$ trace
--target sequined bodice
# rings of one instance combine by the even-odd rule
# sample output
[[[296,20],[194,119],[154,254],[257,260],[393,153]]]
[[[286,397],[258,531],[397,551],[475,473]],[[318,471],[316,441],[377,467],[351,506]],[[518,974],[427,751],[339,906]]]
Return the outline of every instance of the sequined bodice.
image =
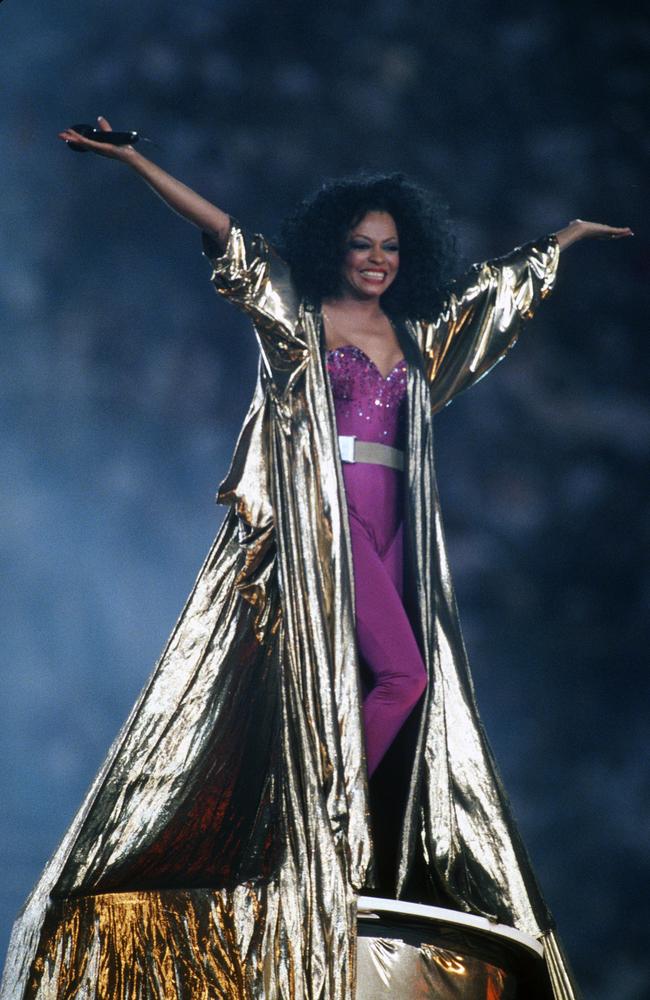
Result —
[[[379,442],[399,448],[403,447],[403,438],[407,381],[407,362],[402,358],[384,378],[376,366],[363,350],[355,345],[350,344],[326,351],[327,365],[334,400],[338,434],[355,435],[359,440]]]

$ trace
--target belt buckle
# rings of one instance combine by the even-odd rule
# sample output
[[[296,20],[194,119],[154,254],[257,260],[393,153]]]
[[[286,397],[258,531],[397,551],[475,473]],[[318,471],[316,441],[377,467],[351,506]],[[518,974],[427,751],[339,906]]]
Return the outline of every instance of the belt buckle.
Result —
[[[356,436],[354,435],[340,435],[338,436],[341,461],[353,463],[355,462],[354,451]]]

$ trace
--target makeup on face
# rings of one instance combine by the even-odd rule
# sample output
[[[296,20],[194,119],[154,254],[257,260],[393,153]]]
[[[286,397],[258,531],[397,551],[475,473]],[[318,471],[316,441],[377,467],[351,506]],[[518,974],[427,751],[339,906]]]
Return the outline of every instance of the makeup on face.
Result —
[[[399,244],[397,228],[393,218],[388,212],[378,211],[370,211],[349,232],[346,242],[342,271],[343,284],[346,291],[356,297],[369,298],[381,296],[395,279],[399,266]]]

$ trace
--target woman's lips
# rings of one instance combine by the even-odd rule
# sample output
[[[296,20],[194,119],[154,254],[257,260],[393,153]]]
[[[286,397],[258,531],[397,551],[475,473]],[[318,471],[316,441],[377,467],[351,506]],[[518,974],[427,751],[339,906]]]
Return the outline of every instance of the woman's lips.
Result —
[[[383,282],[386,276],[386,272],[371,270],[363,270],[359,272],[364,279],[375,283],[379,283]]]

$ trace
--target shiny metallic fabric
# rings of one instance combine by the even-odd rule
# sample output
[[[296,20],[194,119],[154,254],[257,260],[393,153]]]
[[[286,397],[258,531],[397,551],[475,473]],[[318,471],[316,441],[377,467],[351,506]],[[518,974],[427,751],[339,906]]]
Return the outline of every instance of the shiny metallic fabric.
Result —
[[[134,1000],[155,997],[176,1000],[204,997],[214,1000],[250,1000],[273,995],[293,996],[290,979],[281,984],[278,978],[284,966],[266,942],[269,924],[256,918],[260,892],[241,887],[234,896],[215,890],[110,893],[63,900],[57,908],[56,929],[35,963],[28,995],[34,998],[87,996],[89,991],[100,1000],[109,1000],[127,995]],[[448,932],[401,917],[388,926],[360,917],[355,1000],[510,1000],[515,997],[519,978],[516,970],[526,966],[516,952],[482,935]],[[267,905],[267,913],[278,912],[277,903]]]
[[[43,873],[14,928],[1,996],[8,998],[164,998],[176,962],[193,969],[204,951],[229,988],[213,987],[192,995],[295,1000],[351,1000],[355,981],[357,895],[374,877],[355,640],[351,551],[333,405],[325,368],[320,312],[295,299],[287,267],[259,236],[248,237],[234,222],[225,254],[205,237],[215,289],[252,317],[261,350],[257,386],[218,499],[230,509],[165,650],[63,842]],[[436,322],[406,321],[397,332],[409,356],[406,466],[406,581],[415,630],[429,672],[401,837],[396,895],[402,895],[417,859],[458,909],[490,916],[550,943],[547,980],[558,1000],[578,997],[551,931],[552,924],[515,827],[477,712],[447,561],[434,472],[433,414],[486,373],[515,342],[521,326],[552,287],[560,253],[552,235],[471,270],[451,291]],[[150,912],[143,926],[112,909],[111,892],[150,892]],[[155,973],[127,959],[134,935],[143,935],[154,958]],[[236,942],[246,961],[232,966],[228,942]]]

